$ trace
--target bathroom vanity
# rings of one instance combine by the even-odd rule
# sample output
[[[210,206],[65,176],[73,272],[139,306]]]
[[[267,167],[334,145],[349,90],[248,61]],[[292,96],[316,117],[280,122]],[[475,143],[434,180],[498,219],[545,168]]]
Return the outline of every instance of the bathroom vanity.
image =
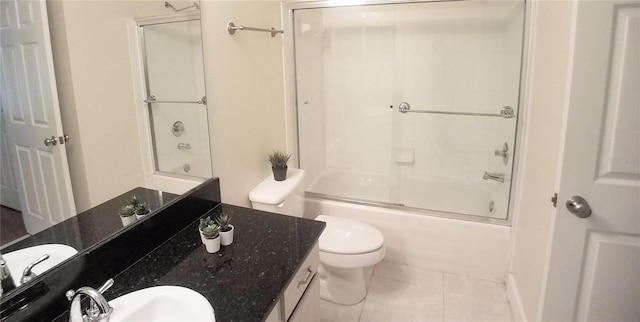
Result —
[[[115,284],[104,294],[109,299],[147,287],[163,285],[177,285],[195,290],[208,299],[214,309],[216,321],[292,321],[291,315],[299,316],[319,304],[319,292],[315,275],[318,265],[318,249],[317,242],[325,223],[222,204],[208,213],[212,218],[224,212],[232,215],[235,228],[234,242],[229,246],[222,246],[218,253],[207,253],[198,233],[198,221],[194,222],[164,244],[118,275],[113,277]],[[306,301],[307,306],[295,308],[303,295],[316,301]]]
[[[318,319],[317,308],[319,301],[317,270],[318,256],[317,241],[326,223],[222,204],[219,201],[219,182],[213,179],[188,193],[152,216],[134,224],[93,248],[82,252],[72,260],[37,278],[24,289],[2,300],[2,310],[10,314],[1,316],[3,321],[67,321],[69,304],[64,294],[68,290],[86,286],[97,287],[111,277],[115,284],[103,294],[108,301],[131,292],[153,286],[173,285],[187,287],[203,295],[213,307],[217,321],[306,321]],[[204,216],[217,216],[222,212],[231,214],[235,232],[233,245],[222,247],[218,253],[207,253],[198,233],[198,219]],[[25,308],[6,311],[8,307],[26,305]]]

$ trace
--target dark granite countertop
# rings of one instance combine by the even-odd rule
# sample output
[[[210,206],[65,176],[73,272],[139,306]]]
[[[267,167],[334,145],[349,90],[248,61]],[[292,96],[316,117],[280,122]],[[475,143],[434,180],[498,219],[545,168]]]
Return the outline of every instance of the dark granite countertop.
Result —
[[[2,248],[4,254],[15,250],[37,245],[49,243],[55,243],[68,245],[80,252],[96,245],[113,234],[124,228],[117,211],[135,194],[141,201],[146,202],[152,212],[157,210],[179,197],[178,195],[151,189],[137,187],[96,206],[40,232],[9,246]]]
[[[211,254],[207,253],[197,230],[198,221],[193,222],[183,230],[114,278],[115,284],[105,293],[105,297],[109,300],[133,291],[152,286],[169,285],[183,286],[197,291],[207,298],[214,309],[217,321],[264,321],[279,297],[317,241],[325,226],[323,222],[264,212],[245,208],[222,204],[207,214],[213,217],[223,212],[233,215],[232,223],[235,228],[233,245],[223,246],[218,253]]]

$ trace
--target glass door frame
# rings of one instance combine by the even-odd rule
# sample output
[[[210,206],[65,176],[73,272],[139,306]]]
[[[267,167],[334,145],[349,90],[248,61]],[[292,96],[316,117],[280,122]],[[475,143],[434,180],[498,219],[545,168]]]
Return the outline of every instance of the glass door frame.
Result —
[[[139,18],[135,19],[138,51],[137,53],[141,66],[143,92],[145,101],[151,96],[151,90],[149,84],[149,75],[145,42],[144,27],[153,25],[194,21],[201,22],[201,16],[199,11],[178,13],[154,17]],[[195,180],[204,180],[205,178],[168,172],[159,170],[159,162],[156,147],[156,139],[153,130],[154,128],[152,110],[152,102],[143,102],[145,108],[146,124],[145,135],[149,143],[149,153],[151,156],[151,161],[143,160],[143,162],[149,162],[152,169],[153,175],[160,175],[178,179]],[[209,107],[204,103],[205,109]],[[206,131],[210,132],[210,128]]]
[[[298,134],[298,126],[295,57],[294,27],[294,10],[359,6],[419,3],[459,1],[474,1],[472,0],[436,0],[432,1],[392,0],[359,0],[347,1],[323,0],[321,1],[288,1],[282,7],[282,11],[284,35],[284,56],[292,59],[284,59],[285,75],[285,105],[286,143],[288,151],[292,152],[296,166],[300,166],[298,158],[299,149]],[[511,185],[509,195],[509,204],[506,219],[501,219],[430,210],[380,203],[374,205],[377,207],[421,213],[433,216],[507,226],[512,226],[515,210],[518,206],[519,190],[519,178],[523,140],[523,125],[527,110],[524,103],[528,101],[528,93],[526,84],[530,82],[531,75],[530,71],[529,51],[532,46],[531,24],[533,13],[531,9],[531,1],[523,0],[524,4],[524,14],[519,91],[515,136],[515,146],[513,150],[513,163],[511,177]]]

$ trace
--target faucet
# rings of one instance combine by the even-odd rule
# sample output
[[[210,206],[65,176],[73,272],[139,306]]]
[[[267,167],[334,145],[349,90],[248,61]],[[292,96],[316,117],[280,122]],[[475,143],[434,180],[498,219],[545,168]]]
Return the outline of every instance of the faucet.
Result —
[[[20,284],[25,284],[37,276],[33,273],[32,270],[34,266],[46,260],[50,257],[48,254],[45,254],[33,262],[31,263],[24,269],[23,274],[20,280]]]
[[[489,173],[485,171],[483,176],[483,180],[492,180],[500,182],[504,182],[505,180],[505,175],[502,173]]]
[[[1,279],[0,288],[0,294],[10,291],[16,287],[12,277],[6,261],[2,258],[1,253],[0,256],[0,281]]]
[[[114,282],[113,279],[109,279],[97,290],[87,286],[79,288],[77,291],[70,290],[66,292],[66,297],[71,303],[69,314],[69,322],[108,322],[113,309],[108,303],[106,299],[103,297],[102,293],[112,286]],[[82,297],[88,297],[90,302],[89,308],[86,308],[86,314],[83,314],[83,310],[81,304]]]

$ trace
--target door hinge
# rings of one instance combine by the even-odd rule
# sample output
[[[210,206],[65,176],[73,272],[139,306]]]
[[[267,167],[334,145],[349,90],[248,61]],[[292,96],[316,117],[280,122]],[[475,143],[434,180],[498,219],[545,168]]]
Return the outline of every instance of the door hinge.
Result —
[[[552,196],[551,201],[552,203],[554,208],[556,208],[557,205],[558,195],[557,193],[554,193],[553,198]]]

